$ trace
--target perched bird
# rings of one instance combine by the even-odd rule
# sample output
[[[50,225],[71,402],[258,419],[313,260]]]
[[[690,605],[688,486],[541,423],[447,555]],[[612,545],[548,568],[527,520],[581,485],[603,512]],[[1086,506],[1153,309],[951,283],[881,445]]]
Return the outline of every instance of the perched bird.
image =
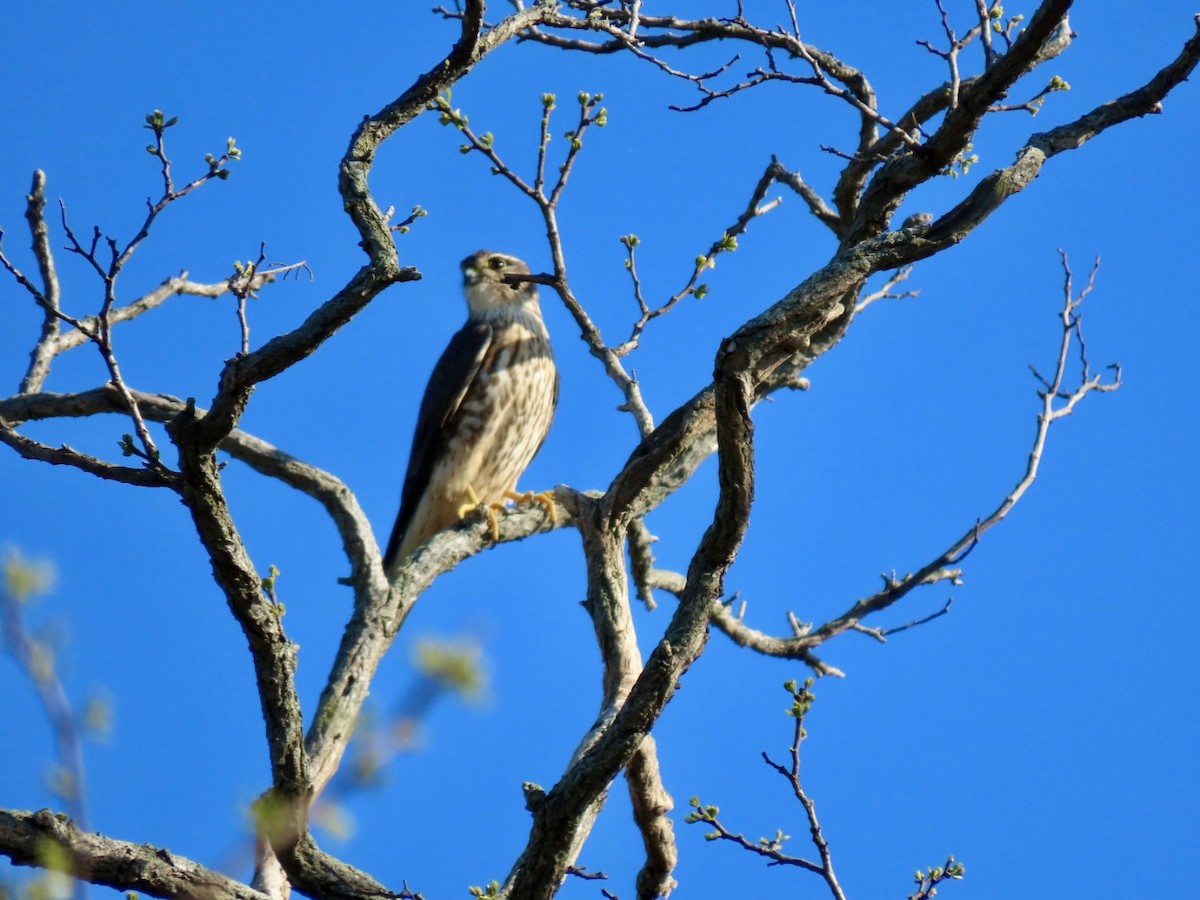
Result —
[[[478,251],[461,262],[468,310],[467,322],[452,338],[436,364],[421,402],[398,514],[383,560],[387,573],[439,531],[457,522],[466,511],[482,503],[498,509],[507,497],[517,499],[515,483],[536,454],[548,433],[558,398],[558,375],[539,305],[536,283],[510,278],[530,274],[527,264],[512,256],[492,251]]]

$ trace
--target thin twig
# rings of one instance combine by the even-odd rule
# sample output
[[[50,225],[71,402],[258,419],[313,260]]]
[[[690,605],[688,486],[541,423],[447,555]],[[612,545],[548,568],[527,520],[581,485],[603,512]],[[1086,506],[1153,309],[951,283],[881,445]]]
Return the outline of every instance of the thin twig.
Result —
[[[483,154],[491,163],[493,172],[502,176],[536,204],[545,224],[553,265],[553,275],[547,278],[535,277],[527,279],[549,285],[553,288],[574,320],[589,350],[602,364],[607,374],[625,397],[620,409],[631,413],[642,437],[654,430],[654,420],[642,397],[639,383],[625,368],[615,350],[607,345],[600,331],[571,287],[557,217],[557,206],[583,144],[583,136],[592,125],[603,126],[607,113],[599,105],[604,95],[581,93],[579,97],[580,113],[575,128],[566,135],[570,145],[552,188],[547,192],[544,185],[550,111],[557,107],[557,98],[551,93],[542,96],[543,113],[539,130],[539,144],[535,178],[532,186],[503,160],[495,148],[492,133],[477,134],[470,126],[466,115],[451,106],[447,96],[439,95],[427,105],[439,113],[441,123],[454,126],[468,141],[462,148]]]
[[[169,205],[213,179],[226,179],[229,173],[224,165],[240,158],[241,152],[230,137],[226,151],[219,159],[210,154],[206,157],[209,167],[208,172],[178,188],[174,184],[171,161],[167,154],[164,135],[167,129],[177,124],[175,119],[166,119],[158,109],[146,117],[147,128],[153,131],[155,142],[146,149],[159,160],[163,191],[157,202],[146,201],[147,214],[137,233],[121,248],[113,237],[103,237],[108,259],[101,261],[97,251],[103,236],[98,226],[94,227],[91,243],[85,247],[69,224],[66,203],[60,200],[61,223],[69,242],[67,249],[83,258],[99,276],[103,284],[103,298],[92,327],[66,315],[46,298],[42,306],[74,327],[95,344],[109,373],[110,380],[124,400],[140,445],[135,452],[131,441],[125,441],[126,451],[142,458],[149,468],[165,471],[158,449],[134,397],[123,376],[114,350],[111,331],[118,279],[136,249],[147,239],[156,220]]]
[[[892,605],[920,584],[930,583],[930,579],[956,563],[977,545],[982,535],[1002,521],[1030,488],[1037,477],[1050,427],[1054,422],[1071,414],[1079,402],[1092,392],[1111,392],[1121,386],[1121,369],[1115,364],[1110,367],[1114,374],[1111,381],[1104,381],[1101,375],[1090,372],[1085,355],[1081,353],[1078,380],[1074,387],[1065,388],[1071,348],[1082,341],[1081,318],[1077,311],[1094,284],[1097,261],[1087,285],[1076,297],[1073,293],[1071,274],[1065,253],[1060,250],[1065,276],[1063,305],[1059,316],[1062,326],[1054,374],[1050,379],[1041,378],[1042,387],[1038,392],[1041,402],[1035,433],[1024,473],[1000,503],[939,555],[912,574],[886,584],[882,590],[855,603],[849,610],[819,627],[802,640],[816,645],[849,628],[853,628],[863,617]]]
[[[791,765],[786,767],[773,761],[765,751],[761,755],[765,763],[787,780],[795,796],[805,810],[811,840],[818,853],[820,863],[786,853],[783,848],[790,837],[778,828],[773,838],[760,838],[758,842],[749,841],[743,834],[732,832],[718,819],[719,807],[702,804],[698,797],[693,797],[690,802],[693,811],[684,819],[688,824],[701,823],[714,829],[704,836],[710,840],[725,840],[769,860],[769,866],[783,865],[797,867],[822,876],[835,900],[846,900],[834,870],[832,856],[817,815],[815,803],[803,788],[800,777],[800,746],[806,735],[804,719],[811,708],[814,696],[811,692],[812,678],[799,687],[795,681],[788,681],[784,686],[792,696],[792,705],[788,713],[794,720],[793,740],[789,749]]]
[[[992,45],[992,21],[987,0],[975,0],[976,9],[979,23],[981,42],[983,49],[985,71],[991,68],[996,58],[997,54]]]
[[[66,465],[105,479],[127,484],[150,487],[177,487],[176,475],[165,467],[145,468],[134,468],[116,465],[76,450],[66,445],[55,447],[36,441],[21,434],[0,417],[0,442],[10,447],[26,459],[45,462],[55,465]]]
[[[915,267],[911,264],[894,271],[879,289],[864,297],[856,304],[855,313],[859,314],[868,306],[881,299],[897,299],[914,298],[920,295],[920,290],[914,290],[899,292],[892,290],[899,284],[907,280]]]
[[[825,880],[835,900],[845,900],[845,896],[834,871],[832,856],[817,815],[815,803],[803,788],[800,777],[800,746],[805,737],[804,718],[808,708],[804,703],[811,704],[811,695],[808,691],[810,684],[806,684],[800,691],[793,690],[793,695],[800,699],[794,700],[793,711],[795,718],[793,740],[789,750],[792,765],[786,769],[772,761],[765,752],[761,756],[769,766],[785,777],[792,789],[794,795],[804,809],[808,821],[811,839],[821,859],[820,873]],[[806,694],[808,699],[803,699]]]
[[[47,590],[52,573],[44,566],[24,559],[14,550],[10,550],[3,562],[0,579],[0,632],[3,636],[3,647],[30,679],[54,735],[58,770],[56,791],[63,801],[67,812],[81,829],[89,829],[86,794],[86,783],[79,723],[57,673],[52,649],[31,635],[24,619],[24,605],[35,596]]]
[[[954,599],[950,596],[942,608],[933,613],[901,625],[887,628],[872,628],[858,623],[853,626],[853,630],[870,635],[882,643],[886,643],[886,638],[891,635],[922,625],[948,614]]]
[[[612,349],[617,356],[625,356],[638,347],[642,333],[650,321],[668,313],[687,296],[704,297],[708,292],[707,285],[697,283],[704,271],[715,266],[716,260],[720,254],[737,250],[738,237],[743,234],[752,220],[771,211],[782,202],[781,197],[764,203],[766,194],[781,168],[773,157],[756,184],[744,210],[730,227],[702,254],[695,259],[692,270],[685,284],[658,307],[650,308],[642,296],[640,280],[636,272],[635,249],[640,242],[636,235],[622,236],[621,241],[627,251],[627,268],[631,274],[635,298],[641,312],[639,319],[635,322],[627,339]]]

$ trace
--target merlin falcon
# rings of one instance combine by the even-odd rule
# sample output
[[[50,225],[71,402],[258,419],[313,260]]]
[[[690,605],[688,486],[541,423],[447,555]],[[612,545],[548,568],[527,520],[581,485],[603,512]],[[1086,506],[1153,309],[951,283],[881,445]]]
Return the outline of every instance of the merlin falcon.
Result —
[[[527,264],[512,256],[492,251],[478,251],[461,262],[468,310],[467,322],[451,339],[434,368],[420,405],[399,511],[383,560],[387,573],[439,531],[456,523],[466,511],[482,503],[498,509],[506,498],[517,499],[516,482],[536,454],[548,433],[558,398],[558,375],[539,305],[536,283],[519,279],[530,274]]]

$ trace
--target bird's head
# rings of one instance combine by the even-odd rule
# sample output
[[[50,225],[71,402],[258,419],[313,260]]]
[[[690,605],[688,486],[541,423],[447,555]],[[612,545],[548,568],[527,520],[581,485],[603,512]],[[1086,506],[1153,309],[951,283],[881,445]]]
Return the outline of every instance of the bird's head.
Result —
[[[481,250],[472,254],[462,261],[461,265],[467,302],[472,318],[488,318],[503,308],[515,306],[537,311],[537,288],[535,283],[528,281],[514,281],[505,276],[530,275],[530,269],[522,260],[510,255],[494,251]]]

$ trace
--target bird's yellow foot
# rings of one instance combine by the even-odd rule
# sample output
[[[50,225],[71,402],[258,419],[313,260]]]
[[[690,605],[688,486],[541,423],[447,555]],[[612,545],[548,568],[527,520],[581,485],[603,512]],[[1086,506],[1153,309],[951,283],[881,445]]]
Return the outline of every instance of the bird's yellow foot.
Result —
[[[498,542],[500,538],[498,520],[498,513],[505,511],[505,502],[502,500],[488,505],[487,509],[488,515],[488,519],[493,543]]]
[[[481,501],[472,486],[467,485],[465,491],[468,501],[459,505],[457,511],[457,515],[459,519],[463,518],[471,511],[481,505]]]
[[[545,509],[552,525],[557,525],[557,511],[553,489],[540,492],[527,491],[520,493],[514,490],[506,491],[505,496],[514,501],[520,503],[536,502]]]
[[[469,485],[464,489],[469,501],[458,506],[457,514],[460,519],[464,517],[470,512],[482,506],[486,509],[491,537],[494,544],[499,541],[499,527],[497,514],[505,508],[503,500],[484,505],[473,488]]]

